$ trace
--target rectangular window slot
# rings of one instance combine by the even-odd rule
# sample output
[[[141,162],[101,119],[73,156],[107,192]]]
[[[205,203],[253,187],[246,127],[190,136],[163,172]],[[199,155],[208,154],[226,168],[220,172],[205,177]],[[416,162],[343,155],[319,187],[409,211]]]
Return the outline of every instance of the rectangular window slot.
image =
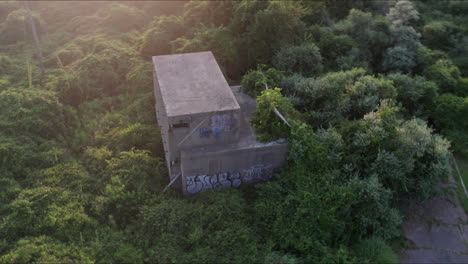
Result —
[[[180,123],[176,124],[172,124],[172,127],[175,128],[188,128],[189,126],[189,124],[187,123]]]

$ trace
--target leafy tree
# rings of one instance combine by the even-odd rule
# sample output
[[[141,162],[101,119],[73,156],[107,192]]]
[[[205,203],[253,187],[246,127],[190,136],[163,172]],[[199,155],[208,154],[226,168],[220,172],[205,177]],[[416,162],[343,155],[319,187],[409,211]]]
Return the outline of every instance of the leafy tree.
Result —
[[[85,55],[82,49],[78,45],[74,44],[70,44],[55,52],[48,57],[46,57],[44,64],[48,67],[57,67],[67,66],[76,61],[84,57]]]
[[[278,69],[284,72],[294,72],[299,73],[307,77],[317,75],[322,71],[322,59],[318,48],[313,44],[301,44],[303,45],[285,48],[281,49],[275,56],[273,60],[273,65]]]
[[[211,25],[218,26],[228,26],[231,22],[233,15],[234,9],[239,3],[235,1],[189,1],[184,7],[183,19],[185,25],[196,28],[200,25],[211,26]]]
[[[0,70],[3,76],[7,75],[5,76],[16,75],[20,75],[23,69],[21,69],[21,62],[13,57],[7,56],[1,53],[0,58]]]
[[[396,3],[394,7],[390,8],[389,12],[386,17],[390,22],[390,29],[395,47],[391,47],[385,52],[384,59],[382,63],[382,67],[384,71],[392,71],[411,72],[416,64],[415,58],[417,49],[421,46],[419,39],[420,35],[412,26],[419,18],[419,12],[416,10],[411,2],[406,0],[401,0]]]
[[[52,77],[46,84],[49,88],[58,92],[62,102],[69,105],[76,106],[85,101],[102,97],[116,95],[123,92],[122,83],[132,63],[132,58],[136,55],[135,51],[131,50],[128,45],[122,41],[106,41],[99,37],[90,48],[94,51],[71,65],[69,71],[65,71],[63,75],[58,77]]]
[[[60,187],[36,187],[38,188],[25,189],[21,191],[13,202],[8,205],[8,213],[5,217],[5,221],[0,224],[0,232],[4,238],[11,242],[23,236],[33,236],[43,234],[49,234],[63,240],[79,240],[80,234],[87,235],[96,227],[96,221],[89,216],[85,211],[83,200],[79,195],[71,192]]]
[[[444,94],[434,99],[435,100],[431,114],[437,127],[453,142],[452,146],[454,150],[464,155],[468,155],[467,151],[468,147],[466,142],[468,142],[467,139],[468,123],[466,119],[468,112],[468,97],[460,97],[450,94]]]
[[[69,163],[62,163],[39,172],[31,179],[36,187],[37,186],[61,187],[78,192],[83,192],[90,191],[89,187],[92,187],[95,183],[90,177],[85,169],[80,165],[76,162],[71,162]]]
[[[165,15],[167,16],[172,15],[178,15],[176,16],[182,15],[184,10],[184,6],[189,1],[185,0],[181,1],[135,1],[129,2],[146,13],[147,16],[152,17],[159,17]]]
[[[395,89],[391,81],[386,80],[382,78],[378,79],[374,77],[370,76],[363,76],[356,81],[353,85],[347,87],[345,92],[347,97],[349,98],[350,107],[346,114],[347,117],[351,119],[358,119],[362,117],[366,114],[376,109],[381,99],[394,98],[395,94]]]
[[[5,44],[16,44],[17,42],[24,41],[32,40],[32,37],[30,33],[30,28],[27,27],[26,18],[27,20],[26,10],[22,9],[18,9],[9,13],[6,17],[4,21],[0,25],[0,43]],[[33,20],[36,25],[38,34],[44,31],[45,26],[45,22],[41,19],[40,15],[36,13],[32,13]]]
[[[20,263],[29,263],[33,262],[42,263],[56,263],[61,262],[65,263],[72,262],[88,263],[90,264],[95,262],[89,255],[90,248],[83,247],[73,244],[64,243],[45,235],[35,237],[27,237],[22,239],[15,243],[13,249],[7,254],[0,257],[0,262],[9,263],[7,262]]]
[[[152,22],[149,28],[145,32],[142,39],[139,49],[140,54],[146,58],[150,58],[151,56],[164,55],[169,54],[171,51],[170,42],[182,36],[185,32],[184,26],[182,18],[175,16],[163,16],[159,17],[156,17]]]
[[[327,247],[336,249],[353,243],[355,239],[375,233],[392,237],[397,233],[400,219],[395,209],[389,210],[390,192],[383,189],[376,179],[368,181],[347,181],[343,179],[335,168],[334,162],[329,159],[331,149],[327,148],[312,130],[304,124],[295,123],[292,129],[290,140],[291,151],[288,160],[288,165],[276,182],[272,182],[259,186],[259,198],[255,205],[256,211],[260,219],[259,224],[267,242],[281,249],[300,253],[304,255],[313,256],[311,260],[318,261],[326,258]],[[354,214],[357,208],[361,208],[360,213]],[[361,188],[362,184],[368,187]],[[360,193],[355,193],[358,188]]]
[[[422,33],[422,40],[424,44],[432,48],[442,50],[448,50],[454,46],[456,40],[455,36],[456,36],[460,29],[450,21],[434,21],[423,26]]]
[[[413,78],[407,75],[401,74],[391,74],[386,77],[393,81],[395,88],[396,86],[398,97],[397,95],[397,100],[402,103],[403,108],[405,109],[410,116],[427,116],[428,111],[433,103],[434,98],[437,96],[438,86],[433,82],[429,81],[422,77],[418,76]]]
[[[255,23],[256,14],[261,11],[267,9],[270,4],[270,1],[253,0],[251,1],[242,1],[235,6],[234,11],[234,17],[232,22],[230,26],[232,31],[239,35],[243,35],[248,29],[248,27]]]
[[[95,209],[99,211],[103,210],[103,216],[108,215],[112,215],[117,225],[124,226],[129,223],[137,212],[139,205],[156,192],[160,192],[166,184],[167,176],[161,159],[152,157],[148,151],[131,149],[130,151],[122,152],[116,156],[106,161],[107,165],[100,179],[100,188],[104,197],[102,209]]]
[[[133,226],[137,236],[138,245],[145,248],[145,254],[149,262],[192,262],[194,258],[198,261],[207,263],[218,262],[258,262],[254,233],[249,227],[245,217],[246,204],[240,193],[234,189],[221,192],[206,192],[190,200],[159,197],[151,204],[141,207],[137,226]]]
[[[21,190],[21,187],[17,180],[11,178],[1,177],[0,180],[1,187],[0,188],[0,213],[3,215],[6,211],[7,213],[8,205],[14,199]],[[0,245],[0,247],[0,253],[2,250]]]
[[[411,1],[403,0],[399,0],[395,5],[394,7],[390,8],[387,17],[392,23],[392,26],[405,25],[405,26],[410,25],[415,22],[419,19],[419,13],[414,7]]]
[[[126,80],[128,81],[128,85],[132,92],[136,93],[152,91],[153,82],[152,67],[151,63],[140,60],[134,60],[126,76]]]
[[[382,63],[382,69],[387,72],[394,72],[411,73],[412,69],[416,66],[415,54],[403,46],[395,46],[395,47],[387,49],[385,53],[383,62]]]
[[[284,78],[284,73],[274,68],[269,68],[267,69],[266,65],[259,64],[257,66],[257,70],[251,70],[244,75],[242,79],[241,84],[245,92],[252,96],[256,96],[260,95],[263,90],[268,86],[270,88],[278,87],[281,82]]]
[[[348,16],[343,20],[337,23],[332,27],[335,32],[348,35],[356,42],[356,49],[353,49],[340,60],[346,60],[348,57],[350,66],[340,69],[348,69],[363,65],[368,65],[369,70],[377,70],[383,54],[385,50],[391,45],[392,41],[389,23],[387,20],[380,16],[373,17],[371,13],[367,13],[356,9],[351,9]]]
[[[373,237],[368,239],[361,241],[355,246],[353,248],[357,255],[363,258],[367,259],[376,263],[398,263],[399,259],[398,255],[392,250],[392,248],[381,239],[377,237]]]
[[[127,151],[133,148],[138,149],[145,149],[150,151],[156,156],[163,157],[162,144],[160,141],[161,136],[159,130],[153,125],[143,125],[139,123],[130,125],[125,128],[118,127],[113,129],[104,135],[96,134],[97,144],[102,143],[100,144],[112,146],[113,149],[120,151]]]
[[[301,118],[299,112],[297,112],[289,101],[281,95],[281,88],[275,88],[262,91],[261,95],[257,97],[258,104],[256,109],[250,122],[255,130],[258,138],[260,141],[267,142],[286,137],[289,135],[289,126],[275,113],[275,109],[281,113],[287,122]]]
[[[463,85],[463,80],[459,68],[453,64],[450,60],[438,60],[432,65],[427,68],[424,72],[424,76],[428,79],[433,81],[439,86],[441,93],[452,93],[463,96],[468,95],[468,90]]]
[[[342,57],[346,57],[349,53],[356,45],[355,41],[348,35],[344,34],[337,35],[329,30],[321,30],[320,32],[319,41],[318,45],[322,56],[325,69],[330,70],[341,69],[341,65],[340,60]]]
[[[378,111],[367,114],[362,120],[350,123],[342,127],[342,134],[347,147],[346,157],[342,163],[347,164],[344,171],[367,175],[377,174],[384,187],[392,190],[397,201],[407,197],[421,198],[425,199],[438,192],[438,183],[448,175],[448,153],[449,142],[437,135],[432,135],[432,131],[423,121],[415,119],[403,122],[398,119],[395,108],[386,102],[379,107]]]
[[[102,17],[102,21],[98,25],[103,28],[107,28],[119,32],[127,32],[131,30],[139,30],[147,23],[147,19],[143,11],[137,8],[122,4],[117,3],[113,3],[110,8],[100,9],[97,13],[98,16]]]
[[[58,100],[56,94],[52,92],[41,90],[12,88],[0,92],[0,127],[5,135],[25,135],[33,138],[52,139],[57,137],[64,133],[64,123],[63,106]]]
[[[353,69],[355,70],[344,72],[330,73],[318,78],[289,77],[283,84],[285,95],[290,98],[294,105],[299,111],[304,112],[312,126],[327,126],[331,124],[335,124],[343,120],[343,113],[349,109],[349,104],[344,92],[346,86],[352,85],[357,78],[364,75],[364,70],[360,69]]]
[[[26,12],[15,2],[0,2],[0,183],[0,262],[151,263],[155,262],[258,263],[350,263],[393,262],[397,257],[388,246],[393,238],[400,235],[401,218],[398,207],[409,198],[425,199],[438,192],[440,181],[448,176],[448,143],[414,116],[425,118],[453,142],[452,149],[460,154],[467,150],[466,100],[468,81],[466,74],[468,38],[463,35],[467,21],[464,15],[467,6],[464,2],[356,1],[339,2],[335,0],[286,2],[253,0],[249,1],[184,1],[160,2],[128,1],[79,4],[70,2],[36,1],[31,3],[46,67],[46,77],[39,76]],[[155,119],[151,55],[212,50],[229,81],[236,84],[245,73],[242,83],[247,92],[260,98],[253,122],[261,139],[270,141],[285,136],[291,148],[286,166],[270,183],[219,192],[209,192],[183,199],[173,192],[160,193],[168,178],[164,167],[159,131],[154,125]],[[274,106],[284,115],[292,127],[286,126],[274,112]],[[370,75],[379,72],[401,72],[385,75]],[[395,108],[394,103],[404,108],[402,113]]]
[[[111,262],[128,263],[144,263],[144,257],[143,250],[135,247],[132,243],[129,242],[131,235],[127,234],[124,232],[116,230],[107,225],[106,227],[96,230],[96,235],[97,239],[92,243],[92,246],[95,250],[95,259],[97,263],[107,263]]]
[[[252,66],[259,63],[268,64],[271,62],[271,58],[283,47],[298,44],[303,38],[305,31],[305,24],[300,20],[304,13],[300,6],[290,2],[277,2],[271,1],[266,9],[259,11],[255,14],[255,20],[247,29],[245,36],[245,44],[248,48],[244,50],[248,59],[248,65]],[[273,24],[277,26],[272,27]]]
[[[325,126],[337,124],[345,119],[356,119],[373,110],[378,106],[380,99],[395,98],[395,89],[391,83],[383,78],[377,78],[370,76],[366,76],[364,69],[352,69],[354,70],[330,73],[318,78],[305,78],[294,76],[287,79],[282,83],[285,89],[285,95],[290,97],[295,106],[306,115],[313,126]]]
[[[332,23],[331,18],[327,8],[326,3],[325,1],[302,1],[302,3],[305,7],[309,9],[309,11],[307,15],[305,15],[304,20],[308,25],[314,24],[322,26],[326,26]]]
[[[426,69],[440,60],[447,60],[449,59],[448,54],[444,52],[439,50],[433,50],[428,48],[424,46],[422,46],[418,48],[416,53],[417,65],[414,72],[417,74],[422,75],[424,71]]]

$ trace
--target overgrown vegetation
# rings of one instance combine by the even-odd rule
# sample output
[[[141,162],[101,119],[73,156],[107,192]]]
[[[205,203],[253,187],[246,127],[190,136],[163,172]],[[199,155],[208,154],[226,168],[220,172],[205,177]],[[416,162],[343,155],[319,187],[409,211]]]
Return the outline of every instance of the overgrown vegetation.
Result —
[[[113,263],[389,263],[398,261],[398,253],[389,246],[401,238],[402,205],[410,199],[425,199],[439,193],[439,183],[449,176],[448,154],[468,155],[468,72],[467,1],[443,2],[432,0],[422,2],[398,1],[265,1],[169,1],[31,2],[33,19],[37,27],[47,73],[40,75],[26,13],[18,1],[0,2],[0,263],[46,262]],[[154,55],[212,50],[230,84],[243,84],[245,92],[257,97],[258,105],[252,124],[263,142],[285,137],[291,148],[286,166],[273,182],[218,192],[206,192],[191,198],[183,197],[175,191],[161,192],[168,182],[160,136],[155,117],[151,59]],[[277,117],[275,109],[285,115],[290,127]]]

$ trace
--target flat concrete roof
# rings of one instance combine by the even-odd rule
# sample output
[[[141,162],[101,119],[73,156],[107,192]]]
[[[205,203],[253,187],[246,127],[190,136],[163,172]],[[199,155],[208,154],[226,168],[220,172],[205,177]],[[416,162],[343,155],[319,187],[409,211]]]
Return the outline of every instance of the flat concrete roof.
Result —
[[[176,116],[199,113],[233,110],[240,108],[232,91],[227,82],[212,53],[213,52],[203,52],[155,56],[152,57],[153,63],[166,111],[167,116]]]

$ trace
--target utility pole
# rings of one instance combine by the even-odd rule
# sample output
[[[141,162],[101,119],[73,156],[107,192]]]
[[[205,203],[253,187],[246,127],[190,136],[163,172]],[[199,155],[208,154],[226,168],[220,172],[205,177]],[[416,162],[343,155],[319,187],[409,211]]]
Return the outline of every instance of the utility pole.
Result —
[[[36,53],[38,60],[39,65],[41,73],[41,75],[44,75],[44,68],[43,64],[41,51],[39,46],[39,42],[34,21],[32,17],[29,5],[29,1],[25,0],[27,1],[22,1],[23,5],[27,12],[28,19],[30,23],[35,45]]]

